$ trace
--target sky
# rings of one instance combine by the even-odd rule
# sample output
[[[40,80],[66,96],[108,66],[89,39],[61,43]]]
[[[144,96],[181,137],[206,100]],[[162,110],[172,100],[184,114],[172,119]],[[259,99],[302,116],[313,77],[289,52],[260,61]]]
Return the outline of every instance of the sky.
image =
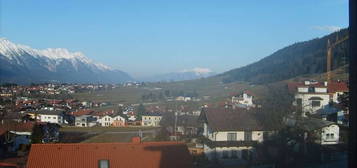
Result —
[[[248,0],[146,0],[96,0],[0,0],[0,37],[6,38],[15,43],[27,45],[37,49],[54,48],[66,48],[72,51],[80,51],[91,59],[124,71],[135,77],[143,77],[171,72],[186,71],[192,69],[209,69],[218,73],[247,65],[263,58],[284,47],[300,41],[305,41],[326,35],[341,28],[348,27],[348,0]]]

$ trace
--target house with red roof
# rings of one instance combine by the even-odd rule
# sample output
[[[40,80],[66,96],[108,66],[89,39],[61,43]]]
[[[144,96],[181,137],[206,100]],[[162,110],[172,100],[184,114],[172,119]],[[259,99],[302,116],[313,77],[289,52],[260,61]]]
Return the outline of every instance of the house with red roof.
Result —
[[[288,83],[288,88],[291,93],[295,94],[295,100],[293,104],[302,109],[302,116],[305,117],[309,114],[316,114],[317,110],[321,109],[333,102],[338,104],[338,97],[344,93],[348,91],[348,87],[346,83],[340,81],[334,82],[336,81],[328,82],[320,82],[308,80],[303,82],[294,82]]]
[[[51,144],[33,144],[30,151],[27,164],[27,168],[105,168],[159,168],[193,168],[192,158],[189,153],[187,147],[184,143],[172,142],[140,142],[140,138],[133,138],[132,143],[83,143]]]

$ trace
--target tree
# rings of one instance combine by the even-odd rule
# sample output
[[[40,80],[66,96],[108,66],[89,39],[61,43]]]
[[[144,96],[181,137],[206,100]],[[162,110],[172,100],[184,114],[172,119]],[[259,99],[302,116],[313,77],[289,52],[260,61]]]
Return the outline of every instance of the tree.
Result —
[[[338,97],[339,104],[344,111],[348,111],[349,107],[349,102],[350,104],[349,99],[349,94],[347,93],[345,93],[341,95]]]
[[[137,109],[137,116],[140,121],[142,116],[146,111],[145,106],[142,104],[140,104]]]
[[[35,124],[32,130],[31,141],[31,143],[35,144],[33,143],[42,143],[43,136],[44,136],[43,134],[42,125],[40,125],[36,124],[36,126]]]

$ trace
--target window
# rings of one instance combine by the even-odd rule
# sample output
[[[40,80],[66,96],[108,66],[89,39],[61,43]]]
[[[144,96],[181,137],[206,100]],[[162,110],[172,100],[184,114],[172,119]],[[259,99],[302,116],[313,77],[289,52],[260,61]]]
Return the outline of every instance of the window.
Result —
[[[332,133],[328,134],[326,134],[326,139],[334,139],[334,134]]]
[[[228,151],[224,150],[222,153],[222,158],[228,158]]]
[[[237,134],[235,133],[227,133],[227,141],[236,141],[237,139]]]
[[[98,167],[101,168],[109,168],[109,160],[99,160],[99,164]]]
[[[237,158],[238,158],[238,154],[236,150],[232,150],[231,153],[231,158],[234,158],[232,159]]]
[[[312,101],[311,105],[313,106],[311,107],[319,107],[320,105],[320,101]]]
[[[56,117],[53,117],[53,119],[56,119]]]
[[[247,149],[243,149],[245,150],[242,150],[242,157],[244,160],[248,160],[249,158],[249,151]]]
[[[250,131],[245,131],[244,134],[244,140],[247,141],[252,141],[252,132]]]

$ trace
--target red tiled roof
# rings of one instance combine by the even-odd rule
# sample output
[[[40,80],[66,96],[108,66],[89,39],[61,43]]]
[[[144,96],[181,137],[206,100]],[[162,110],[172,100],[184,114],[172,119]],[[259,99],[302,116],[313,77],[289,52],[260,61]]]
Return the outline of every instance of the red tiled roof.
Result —
[[[30,122],[24,123],[20,122],[22,123],[14,122],[5,122],[4,124],[0,124],[0,135],[1,135],[7,131],[11,131],[24,132],[32,132],[32,129],[34,125],[34,123]]]
[[[80,110],[75,112],[71,112],[71,114],[75,116],[88,115],[92,114],[94,111],[89,109],[82,109],[84,110]]]
[[[342,92],[348,92],[349,90],[348,85],[347,87],[347,83],[343,82],[331,82],[329,83],[328,84],[328,91],[329,93]]]
[[[342,92],[348,92],[349,89],[348,88],[347,83],[343,82],[328,82],[327,86],[328,90],[329,93]],[[306,85],[304,83],[298,82],[291,82],[289,83],[288,84],[288,88],[290,92],[295,92],[297,91],[297,87],[311,87],[309,86],[316,87],[327,87],[323,85],[325,84],[320,82],[321,83]]]
[[[186,145],[182,143],[170,142],[150,142],[146,143],[87,143],[65,144],[33,144],[30,151],[27,164],[27,168],[98,168],[98,160],[109,160],[109,166],[112,168],[145,168],[188,168],[192,167],[192,159]]]
[[[91,115],[98,116],[102,116],[114,114],[114,110],[107,110],[105,111],[101,111],[95,112]]]

